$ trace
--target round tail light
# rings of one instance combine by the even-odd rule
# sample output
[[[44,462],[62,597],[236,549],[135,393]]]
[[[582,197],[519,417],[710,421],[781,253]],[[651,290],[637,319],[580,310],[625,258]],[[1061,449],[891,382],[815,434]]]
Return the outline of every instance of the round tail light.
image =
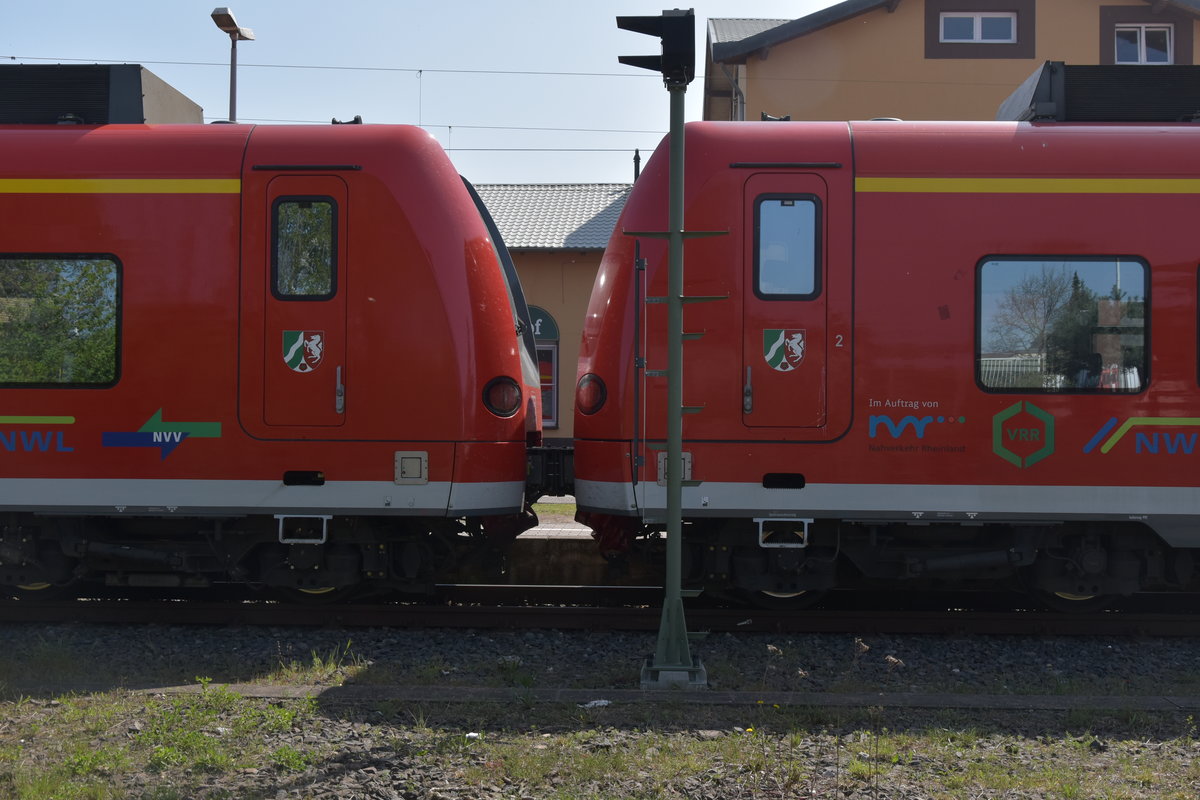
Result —
[[[586,373],[578,382],[576,393],[576,408],[585,415],[591,415],[597,413],[605,404],[607,397],[607,391],[604,381],[598,376],[592,373]]]
[[[514,416],[521,407],[522,401],[522,394],[520,386],[513,378],[504,376],[494,378],[485,385],[483,392],[483,402],[486,408],[495,415],[506,418]]]

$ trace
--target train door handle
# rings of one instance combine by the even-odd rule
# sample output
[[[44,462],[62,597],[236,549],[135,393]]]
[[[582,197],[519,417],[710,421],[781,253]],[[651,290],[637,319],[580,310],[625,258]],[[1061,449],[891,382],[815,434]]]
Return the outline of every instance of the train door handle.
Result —
[[[342,380],[342,366],[337,366],[336,371],[335,400],[335,409],[336,413],[340,414],[344,413],[345,403],[345,387]]]
[[[752,367],[746,366],[746,379],[743,391],[743,412],[747,414],[751,413],[753,409],[753,392],[751,376],[752,376]]]

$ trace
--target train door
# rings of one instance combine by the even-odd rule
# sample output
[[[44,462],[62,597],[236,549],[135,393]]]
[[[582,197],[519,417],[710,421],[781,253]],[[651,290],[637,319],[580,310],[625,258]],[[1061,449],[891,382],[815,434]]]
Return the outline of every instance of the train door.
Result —
[[[337,176],[277,176],[267,179],[264,193],[246,200],[249,206],[261,197],[261,206],[247,214],[266,217],[262,236],[249,237],[243,270],[243,336],[256,339],[259,346],[243,347],[243,353],[257,353],[262,383],[250,378],[248,385],[262,385],[261,398],[243,388],[243,420],[257,416],[256,410],[246,406],[261,403],[261,422],[270,430],[293,427],[336,427],[344,424],[347,404],[346,341],[347,329],[346,310],[348,254],[346,230],[348,195],[345,182]],[[243,375],[256,369],[253,363],[243,365]],[[248,308],[262,298],[259,309]]]
[[[746,236],[743,265],[743,350],[742,371],[744,424],[751,427],[825,428],[828,417],[828,367],[830,336],[827,309],[830,295],[827,278],[827,206],[828,188],[823,177],[813,174],[754,174],[746,183],[744,206]]]

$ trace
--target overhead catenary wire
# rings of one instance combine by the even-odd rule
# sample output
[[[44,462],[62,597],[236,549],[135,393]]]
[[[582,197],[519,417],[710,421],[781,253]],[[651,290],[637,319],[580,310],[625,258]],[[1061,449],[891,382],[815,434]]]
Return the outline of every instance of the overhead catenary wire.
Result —
[[[558,71],[443,68],[391,67],[351,65],[287,64],[253,63],[239,62],[239,68],[288,69],[409,73],[418,76],[423,73],[439,74],[560,77],[630,78],[661,80],[661,76],[647,73]],[[857,77],[760,75],[755,78],[759,81],[828,84],[872,84],[914,86],[990,86],[1007,87],[1011,85],[1008,81],[917,80]],[[72,58],[9,55],[0,57],[11,61],[46,61],[58,63],[120,64],[135,63],[146,65],[194,66],[228,68],[228,62],[146,60]],[[697,72],[696,79],[704,79],[706,74]]]

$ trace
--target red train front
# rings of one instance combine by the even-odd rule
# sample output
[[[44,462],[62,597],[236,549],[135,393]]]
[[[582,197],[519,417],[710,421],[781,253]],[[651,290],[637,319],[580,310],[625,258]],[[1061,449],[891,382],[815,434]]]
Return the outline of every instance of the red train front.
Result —
[[[688,575],[695,584],[739,590],[761,600],[803,602],[820,590],[868,579],[909,579],[935,585],[1015,584],[1066,603],[1188,583],[1200,534],[1195,458],[1200,416],[1197,369],[1197,245],[1191,232],[1200,204],[1200,131],[1189,125],[1069,125],[1014,123],[878,123],[693,123],[686,128],[686,231],[724,231],[724,236],[689,240],[685,249],[685,296],[721,299],[685,305],[684,405],[701,409],[684,417],[685,538]],[[624,550],[635,537],[663,527],[666,379],[652,373],[665,367],[666,307],[645,300],[666,293],[665,243],[623,232],[666,230],[667,162],[664,144],[635,186],[598,275],[584,330],[576,414],[576,491],[581,512],[610,551]]]
[[[11,127],[0,130],[0,214],[5,220],[0,268],[0,582],[33,590],[86,577],[124,585],[200,585],[231,578],[306,591],[325,591],[365,582],[411,587],[429,579],[466,538],[512,537],[524,524],[526,447],[540,437],[537,384],[520,287],[488,215],[433,139],[419,129],[387,126],[112,126]]]

